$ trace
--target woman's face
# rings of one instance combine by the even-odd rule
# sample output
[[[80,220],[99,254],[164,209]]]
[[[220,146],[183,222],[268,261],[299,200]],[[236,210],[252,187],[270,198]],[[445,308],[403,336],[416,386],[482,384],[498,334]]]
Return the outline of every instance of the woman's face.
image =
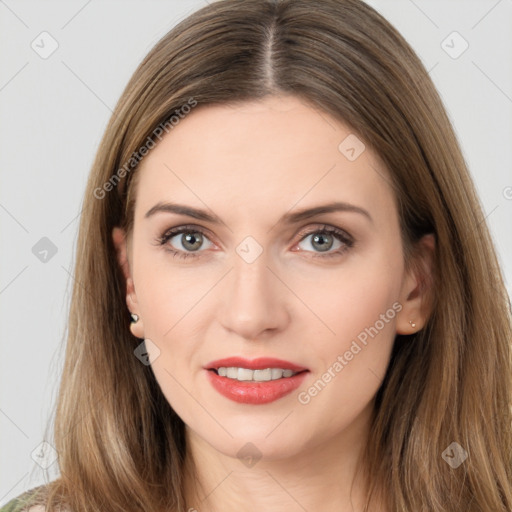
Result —
[[[294,97],[270,97],[263,101],[232,105],[198,107],[180,121],[144,159],[139,171],[133,235],[128,245],[128,307],[141,318],[132,328],[137,337],[145,338],[152,369],[165,397],[198,440],[229,456],[255,455],[271,459],[287,457],[342,438],[354,443],[361,438],[378,389],[385,374],[396,332],[409,333],[422,327],[415,293],[416,279],[405,272],[397,209],[388,173],[374,153],[343,124]],[[116,227],[113,238],[123,252],[122,232]],[[322,212],[322,208],[336,203],[340,208]],[[180,214],[165,205],[180,205]],[[166,234],[179,227],[183,232]],[[185,209],[199,213],[185,215]]]

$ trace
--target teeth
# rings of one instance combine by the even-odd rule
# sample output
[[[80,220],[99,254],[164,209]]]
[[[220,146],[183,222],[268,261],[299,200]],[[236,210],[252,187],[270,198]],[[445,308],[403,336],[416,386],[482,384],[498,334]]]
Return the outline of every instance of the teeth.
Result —
[[[217,375],[240,381],[253,381],[258,382],[276,380],[283,378],[288,378],[298,373],[288,369],[272,368],[253,370],[244,368],[232,367],[221,367],[217,369]]]
[[[226,376],[229,378],[234,379],[238,379],[238,368],[232,367],[230,367],[226,369]]]
[[[268,368],[267,369],[255,370],[253,372],[253,380],[258,381],[270,381],[272,378],[272,374],[271,376],[272,369]]]
[[[237,380],[242,381],[254,380],[253,379],[253,375],[254,371],[249,369],[242,368],[238,368],[238,375]]]
[[[272,368],[271,371],[271,378],[272,380],[280,378],[283,376],[283,370],[282,370],[278,368]]]

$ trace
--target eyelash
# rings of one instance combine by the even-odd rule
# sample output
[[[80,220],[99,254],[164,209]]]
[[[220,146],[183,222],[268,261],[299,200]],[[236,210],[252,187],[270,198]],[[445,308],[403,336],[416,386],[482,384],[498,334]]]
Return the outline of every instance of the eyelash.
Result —
[[[307,236],[314,234],[327,234],[332,235],[344,245],[340,248],[332,252],[320,253],[316,253],[313,257],[327,258],[339,256],[354,246],[354,239],[344,231],[328,225],[324,225],[320,228],[309,230],[304,230],[299,233],[300,239],[298,243],[302,242]],[[185,252],[181,250],[177,250],[173,249],[169,246],[165,246],[170,239],[179,234],[184,233],[199,233],[208,238],[206,233],[201,229],[194,226],[184,225],[167,231],[162,235],[156,239],[157,245],[164,246],[164,249],[180,259],[185,259],[189,257],[196,258],[200,256],[200,250],[197,255],[193,252]]]

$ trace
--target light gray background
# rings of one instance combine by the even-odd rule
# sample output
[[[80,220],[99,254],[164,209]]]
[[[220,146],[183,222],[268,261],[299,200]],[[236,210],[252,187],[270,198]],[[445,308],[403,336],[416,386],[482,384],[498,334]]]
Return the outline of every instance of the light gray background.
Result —
[[[43,440],[45,425],[53,410],[64,354],[64,333],[70,297],[75,242],[84,187],[97,146],[116,102],[138,62],[173,25],[206,3],[202,1],[98,1],[44,1],[0,0],[0,227],[0,324],[2,349],[0,363],[0,506],[25,490],[44,482],[43,472],[30,455]],[[372,0],[368,2],[393,23],[418,52],[442,96],[474,178],[511,292],[512,264],[512,148],[512,0]],[[58,42],[58,49],[45,60],[30,47],[45,30]],[[45,236],[57,246],[57,253],[44,264],[33,254],[32,247]],[[443,47],[457,53],[465,43],[451,32],[457,31],[470,45],[458,58],[452,58]],[[49,468],[51,479],[57,476],[56,463]]]

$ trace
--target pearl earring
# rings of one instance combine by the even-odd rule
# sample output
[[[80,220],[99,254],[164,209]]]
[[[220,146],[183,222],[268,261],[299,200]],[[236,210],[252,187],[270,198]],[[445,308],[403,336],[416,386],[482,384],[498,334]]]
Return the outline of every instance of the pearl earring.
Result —
[[[416,327],[416,323],[414,323],[414,322],[410,320],[409,322],[412,328],[415,328]]]
[[[131,314],[132,322],[133,323],[134,323],[138,322],[139,318],[140,317],[136,314]]]

